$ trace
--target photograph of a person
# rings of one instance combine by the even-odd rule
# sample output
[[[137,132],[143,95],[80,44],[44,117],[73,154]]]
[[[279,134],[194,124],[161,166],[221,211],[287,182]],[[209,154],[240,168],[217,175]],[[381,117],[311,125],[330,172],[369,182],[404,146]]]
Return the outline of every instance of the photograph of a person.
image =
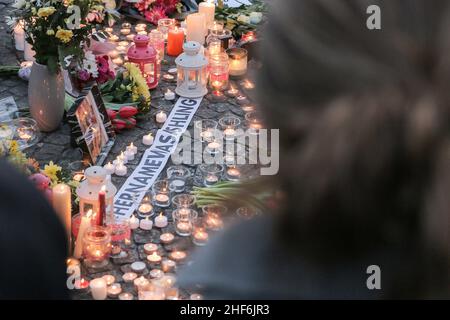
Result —
[[[0,32],[10,43],[0,43],[0,99],[11,97],[17,101],[19,117],[36,119],[39,142],[22,150],[9,132],[4,130],[0,159],[0,299],[71,300],[105,309],[129,311],[123,300],[135,300],[133,307],[160,312],[168,319],[279,319],[287,312],[296,320],[306,314],[298,301],[317,312],[347,305],[342,300],[357,304],[368,299],[367,313],[382,307],[373,300],[386,300],[395,307],[398,300],[450,300],[450,0],[213,0],[57,1],[5,0],[0,3]],[[60,73],[64,59],[72,61],[70,75],[89,85],[71,107],[58,102],[64,91]],[[34,53],[31,77],[28,82],[16,76],[24,56]],[[67,12],[80,5],[80,29]],[[89,47],[93,34],[101,32],[104,38]],[[121,306],[108,308],[101,305],[102,299]],[[334,306],[322,308],[331,299]]]

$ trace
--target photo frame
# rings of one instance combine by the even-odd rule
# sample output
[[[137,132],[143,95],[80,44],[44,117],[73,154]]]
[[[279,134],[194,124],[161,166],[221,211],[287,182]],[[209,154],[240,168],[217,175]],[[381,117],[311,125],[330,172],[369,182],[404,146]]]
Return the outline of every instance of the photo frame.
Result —
[[[97,165],[102,165],[113,145],[115,140],[115,133],[110,120],[98,86],[96,84],[84,89],[68,112],[68,119],[71,130],[71,142],[73,146],[81,148],[87,160],[91,163]]]

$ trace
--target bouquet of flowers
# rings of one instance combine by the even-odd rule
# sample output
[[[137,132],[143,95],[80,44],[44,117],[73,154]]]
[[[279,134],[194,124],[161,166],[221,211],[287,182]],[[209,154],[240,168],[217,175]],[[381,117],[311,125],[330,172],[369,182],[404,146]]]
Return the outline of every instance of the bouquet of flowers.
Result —
[[[152,24],[157,25],[159,19],[167,18],[168,17],[176,12],[181,12],[183,5],[180,0],[136,0],[138,1],[133,1],[127,9],[131,14],[135,13],[143,17]]]
[[[114,79],[115,75],[113,70],[110,64],[109,56],[103,55],[95,56],[91,51],[87,51],[82,62],[75,71],[76,73],[77,79],[81,84],[85,84],[94,81],[98,83],[98,84],[102,84],[109,80]]]
[[[103,12],[103,8],[101,0],[16,0],[14,7],[18,9],[17,15],[24,21],[27,42],[31,44],[33,49],[36,53],[35,57],[37,62],[41,64],[47,65],[51,72],[56,72],[62,61],[68,57],[82,59],[83,55],[83,44],[88,41],[88,37],[92,28],[89,24],[88,17],[90,13],[95,12],[97,15]],[[62,67],[68,66],[67,59],[66,64]]]

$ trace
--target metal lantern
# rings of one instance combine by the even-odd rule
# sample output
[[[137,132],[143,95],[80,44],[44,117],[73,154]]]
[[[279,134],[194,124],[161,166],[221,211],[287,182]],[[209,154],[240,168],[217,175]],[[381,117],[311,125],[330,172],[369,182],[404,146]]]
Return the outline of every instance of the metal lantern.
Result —
[[[143,75],[146,79],[148,86],[151,89],[155,88],[158,84],[158,78],[159,62],[157,50],[151,45],[149,45],[149,37],[144,35],[138,35],[134,37],[134,44],[129,48],[127,53],[128,61],[134,63],[138,65]]]
[[[208,73],[207,68],[208,64],[208,60],[200,51],[202,47],[199,42],[192,41],[184,43],[183,47],[184,53],[177,57],[175,61],[178,69],[178,76],[176,92],[179,96],[190,98],[198,98],[207,94],[207,87]]]
[[[93,166],[86,169],[84,173],[86,179],[81,182],[76,191],[79,201],[80,214],[83,215],[91,209],[95,213],[99,213],[99,192],[104,188],[106,195],[105,199],[106,205],[106,215],[111,217],[114,213],[114,208],[113,201],[117,190],[116,188],[107,177],[107,172],[103,167],[97,166]]]

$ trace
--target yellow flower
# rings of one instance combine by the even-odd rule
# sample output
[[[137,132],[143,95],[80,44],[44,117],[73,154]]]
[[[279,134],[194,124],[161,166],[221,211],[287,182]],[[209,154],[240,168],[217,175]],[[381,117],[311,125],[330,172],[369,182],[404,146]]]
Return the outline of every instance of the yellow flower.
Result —
[[[32,14],[35,15],[36,15],[37,11],[35,7],[32,7],[31,10]]]
[[[71,30],[59,29],[56,33],[56,37],[64,43],[68,43],[71,39],[73,37],[73,33]]]
[[[19,146],[17,141],[15,140],[11,140],[10,145],[9,151],[11,155],[16,155],[19,151]]]
[[[38,16],[41,17],[47,17],[53,14],[56,10],[54,7],[51,6],[49,7],[40,8],[37,13]]]
[[[54,164],[53,161],[50,161],[50,163],[44,167],[43,173],[48,177],[54,182],[58,180],[57,174],[63,169],[61,167]]]
[[[131,63],[126,63],[125,66],[129,73],[129,76],[135,85],[135,86],[132,91],[133,95],[133,100],[136,101],[139,99],[139,95],[144,97],[146,101],[150,101],[151,96],[150,93],[147,83],[140,70],[135,64]]]
[[[55,34],[55,33],[53,29],[48,29],[46,33],[48,36],[51,36]]]

